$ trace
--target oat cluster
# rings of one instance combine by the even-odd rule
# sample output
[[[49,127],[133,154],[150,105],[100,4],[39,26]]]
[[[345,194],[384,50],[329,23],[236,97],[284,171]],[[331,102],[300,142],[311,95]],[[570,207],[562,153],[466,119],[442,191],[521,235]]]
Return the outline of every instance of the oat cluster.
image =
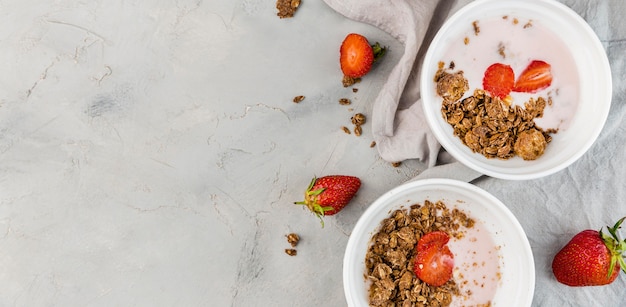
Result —
[[[382,221],[378,232],[373,235],[371,245],[367,251],[365,261],[366,269],[365,278],[371,283],[369,289],[369,306],[383,306],[387,307],[396,306],[449,306],[453,296],[459,295],[459,288],[456,282],[452,279],[442,286],[438,287],[432,287],[417,278],[413,270],[416,246],[422,235],[434,231],[446,231],[451,237],[460,238],[464,236],[464,230],[474,226],[475,221],[458,209],[449,210],[442,201],[433,202],[426,200],[423,205],[415,204],[408,209],[398,209],[391,213],[390,217]]]
[[[535,160],[543,154],[548,144],[552,139],[550,133],[557,133],[555,129],[544,130],[536,125],[534,120],[543,116],[544,108],[552,102],[550,98],[530,98],[523,106],[513,105],[509,102],[486,94],[484,90],[476,89],[472,95],[461,100],[468,88],[468,84],[462,72],[448,73],[443,68],[443,62],[434,79],[437,84],[437,94],[443,98],[441,111],[443,118],[454,128],[454,133],[467,146],[473,151],[481,154],[488,158],[508,159],[517,155],[525,160]]]
[[[276,7],[278,11],[277,16],[281,18],[289,18],[293,17],[301,2],[301,0],[277,0],[276,5]]]

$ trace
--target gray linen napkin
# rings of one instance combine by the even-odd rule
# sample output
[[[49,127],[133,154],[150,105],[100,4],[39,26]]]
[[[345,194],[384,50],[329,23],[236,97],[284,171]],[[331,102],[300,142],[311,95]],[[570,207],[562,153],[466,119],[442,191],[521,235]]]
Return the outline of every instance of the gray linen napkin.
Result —
[[[333,9],[351,19],[376,26],[398,40],[404,46],[403,55],[393,69],[374,103],[372,115],[372,131],[380,155],[385,161],[395,162],[410,159],[418,159],[430,167],[436,164],[441,147],[426,123],[422,110],[419,87],[419,68],[422,56],[432,38],[457,1],[417,0],[323,0]]]

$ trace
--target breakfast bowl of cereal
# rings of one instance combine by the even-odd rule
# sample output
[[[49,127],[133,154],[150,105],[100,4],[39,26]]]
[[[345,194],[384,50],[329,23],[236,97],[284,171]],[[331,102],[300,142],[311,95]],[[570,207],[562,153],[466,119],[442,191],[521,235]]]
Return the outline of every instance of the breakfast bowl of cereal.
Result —
[[[487,192],[471,184],[457,180],[436,178],[408,182],[387,192],[375,201],[362,215],[353,229],[347,244],[343,262],[344,291],[348,305],[354,307],[369,306],[531,306],[535,282],[534,261],[529,242],[521,225],[504,204]]]
[[[444,23],[433,39],[424,57],[420,73],[420,85],[423,108],[426,120],[436,138],[451,156],[472,169],[493,177],[512,180],[526,180],[550,175],[569,166],[587,152],[599,135],[607,119],[612,97],[612,80],[608,59],[601,43],[594,32],[584,20],[568,7],[556,1],[542,0],[517,1],[513,0],[477,0],[461,8]]]

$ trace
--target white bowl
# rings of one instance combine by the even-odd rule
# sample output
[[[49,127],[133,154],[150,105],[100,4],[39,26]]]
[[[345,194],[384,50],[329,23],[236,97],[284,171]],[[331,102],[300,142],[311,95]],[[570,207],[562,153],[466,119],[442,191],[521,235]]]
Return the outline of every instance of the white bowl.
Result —
[[[491,302],[493,306],[530,306],[534,295],[535,275],[534,260],[528,240],[519,222],[503,203],[485,191],[471,184],[451,179],[426,179],[406,183],[389,191],[376,200],[364,213],[358,221],[350,236],[346,249],[343,262],[343,278],[345,295],[349,306],[353,307],[368,306],[368,283],[365,279],[365,257],[373,235],[378,231],[381,221],[389,216],[395,209],[406,208],[415,203],[423,204],[425,200],[435,201],[442,200],[449,209],[458,208],[470,216],[487,231],[496,246],[500,247],[498,251],[499,267],[501,278]],[[455,266],[461,267],[463,263],[458,263],[455,255]]]
[[[435,36],[424,58],[420,79],[421,92],[426,120],[437,139],[448,152],[460,162],[477,171],[490,176],[503,179],[520,180],[532,179],[552,174],[569,166],[583,155],[595,141],[603,128],[610,108],[612,93],[612,84],[610,67],[605,51],[595,33],[583,19],[573,11],[559,2],[550,0],[477,0],[460,9],[447,20]],[[553,140],[548,145],[543,155],[532,161],[526,161],[518,157],[505,160],[495,158],[489,159],[478,153],[474,153],[453,134],[453,129],[443,118],[441,112],[442,99],[436,94],[436,86],[433,78],[443,55],[452,43],[465,35],[472,41],[472,22],[476,20],[485,20],[505,16],[519,18],[520,22],[532,21],[534,25],[549,29],[555,36],[560,38],[570,52],[576,67],[574,71],[578,73],[578,99],[574,99],[571,109],[558,133],[552,134]],[[470,88],[466,95],[472,93],[475,88],[482,88],[481,80],[472,80],[468,77],[470,81]],[[553,115],[558,116],[562,112],[556,107],[547,106],[545,113],[549,116]],[[537,43],[533,47],[549,49],[553,42]],[[478,52],[472,55],[479,63],[486,53]],[[485,67],[479,66],[474,71],[482,77]],[[515,45],[519,40],[508,39],[513,49],[521,47]],[[457,67],[468,63],[455,62]],[[516,67],[516,74],[523,67]],[[501,61],[507,65],[508,58]],[[467,75],[467,69],[463,69]]]

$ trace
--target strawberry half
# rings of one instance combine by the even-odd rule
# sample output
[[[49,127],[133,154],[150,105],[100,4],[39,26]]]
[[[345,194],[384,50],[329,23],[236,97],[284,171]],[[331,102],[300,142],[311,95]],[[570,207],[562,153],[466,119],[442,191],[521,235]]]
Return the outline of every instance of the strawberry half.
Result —
[[[552,268],[554,275],[559,282],[569,286],[593,286],[606,285],[612,283],[618,276],[620,269],[626,272],[626,264],[624,258],[624,253],[626,253],[626,240],[620,240],[617,231],[626,217],[624,217],[617,222],[613,227],[607,227],[609,234],[602,233],[602,230],[585,230],[575,235],[555,256],[552,263]]]
[[[352,78],[358,78],[367,74],[371,69],[373,63],[385,54],[386,48],[382,47],[378,43],[371,45],[365,37],[359,34],[353,33],[349,33],[345,38],[340,47],[340,63],[341,69],[345,76]]]
[[[551,65],[543,61],[539,60],[533,60],[525,69],[520,75],[516,81],[512,91],[519,92],[534,93],[538,91],[546,88],[550,86],[553,78],[551,72]]]
[[[449,240],[449,236],[446,232],[440,231],[435,231],[423,235],[418,241],[414,266],[414,272],[419,279],[432,286],[440,286],[444,284],[452,278],[454,263],[454,257],[447,244]]]
[[[515,82],[515,76],[512,68],[508,65],[500,63],[494,63],[488,67],[484,74],[483,81],[483,89],[488,92],[494,97],[502,99],[509,95],[514,86]]]
[[[353,176],[337,175],[332,175],[319,178],[313,178],[305,192],[305,200],[300,202],[295,202],[295,204],[304,205],[317,216],[320,218],[322,227],[324,227],[322,216],[333,215],[339,212],[349,203],[361,186],[361,182],[359,178]]]

